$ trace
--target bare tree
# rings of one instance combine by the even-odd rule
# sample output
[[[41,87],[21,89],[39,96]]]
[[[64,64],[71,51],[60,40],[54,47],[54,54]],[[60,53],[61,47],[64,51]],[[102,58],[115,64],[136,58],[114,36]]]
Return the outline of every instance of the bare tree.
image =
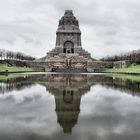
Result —
[[[118,61],[129,60],[133,62],[134,63],[140,63],[140,50],[135,51],[137,50],[133,51],[129,53],[118,55],[112,56],[108,56],[100,59],[103,61]]]
[[[11,59],[24,60],[35,60],[35,58],[31,56],[24,54],[20,52],[13,52],[8,50],[0,49],[0,59],[2,60],[7,59]]]

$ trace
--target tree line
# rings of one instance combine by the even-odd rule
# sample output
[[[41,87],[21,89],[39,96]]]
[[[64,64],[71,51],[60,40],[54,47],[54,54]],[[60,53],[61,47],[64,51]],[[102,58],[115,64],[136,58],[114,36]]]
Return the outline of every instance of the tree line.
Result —
[[[10,59],[23,60],[35,60],[35,58],[29,55],[27,55],[23,53],[19,52],[15,52],[3,49],[0,49],[0,58],[1,60]]]
[[[128,60],[134,63],[140,63],[140,50],[137,50],[133,51],[129,53],[119,55],[109,56],[102,58],[101,61],[119,61]]]

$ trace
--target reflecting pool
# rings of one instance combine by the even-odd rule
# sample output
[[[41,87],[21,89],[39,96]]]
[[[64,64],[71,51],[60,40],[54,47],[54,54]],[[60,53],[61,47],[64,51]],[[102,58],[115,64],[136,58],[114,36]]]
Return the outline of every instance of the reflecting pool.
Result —
[[[136,140],[140,140],[140,82],[138,81],[128,80],[124,78],[116,78],[111,75],[95,74],[44,74],[46,73],[38,74],[37,73],[28,75],[22,74],[18,76],[10,76],[6,78],[1,78],[0,81],[0,140],[70,140]]]

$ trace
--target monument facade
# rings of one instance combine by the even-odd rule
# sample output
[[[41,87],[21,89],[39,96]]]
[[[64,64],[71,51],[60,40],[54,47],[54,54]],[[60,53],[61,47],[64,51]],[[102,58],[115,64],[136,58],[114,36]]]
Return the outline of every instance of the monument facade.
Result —
[[[89,53],[82,48],[81,37],[81,32],[79,26],[79,22],[73,14],[73,11],[71,10],[66,10],[63,17],[59,20],[59,23],[58,28],[56,32],[56,44],[54,49],[47,53],[47,56],[46,61],[48,62],[48,66],[46,71],[65,71],[70,72],[68,71],[76,72],[76,71],[80,72],[84,72],[88,71],[88,67],[92,62],[91,56],[90,53]]]

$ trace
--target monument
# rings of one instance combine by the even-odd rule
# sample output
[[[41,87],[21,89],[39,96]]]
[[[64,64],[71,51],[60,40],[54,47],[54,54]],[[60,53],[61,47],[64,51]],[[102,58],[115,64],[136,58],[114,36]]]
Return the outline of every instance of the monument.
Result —
[[[78,72],[76,73],[83,72],[99,72],[97,71],[101,69],[112,68],[118,66],[118,65],[122,67],[125,63],[124,61],[118,62],[117,63],[108,61],[97,61],[92,59],[90,53],[89,53],[85,50],[82,47],[81,36],[81,32],[79,26],[79,22],[73,14],[73,10],[66,10],[63,17],[59,20],[58,28],[56,32],[56,43],[55,48],[48,52],[46,58],[45,56],[45,61],[44,59],[31,61],[27,60],[7,59],[6,62],[12,66],[29,67],[39,67],[43,68],[46,72],[69,72],[67,73],[74,72]],[[126,66],[128,65],[127,63]]]
[[[79,28],[79,23],[75,16],[73,15],[73,11],[71,10],[66,10],[63,17],[59,20],[59,23],[58,28],[56,34],[56,44],[54,49],[53,49],[49,52],[47,54],[46,60],[48,64],[47,70],[45,71],[59,71],[66,72],[64,71],[71,72],[84,72],[88,71],[87,68],[92,62],[92,60],[90,54],[82,48],[81,37],[81,32]]]

